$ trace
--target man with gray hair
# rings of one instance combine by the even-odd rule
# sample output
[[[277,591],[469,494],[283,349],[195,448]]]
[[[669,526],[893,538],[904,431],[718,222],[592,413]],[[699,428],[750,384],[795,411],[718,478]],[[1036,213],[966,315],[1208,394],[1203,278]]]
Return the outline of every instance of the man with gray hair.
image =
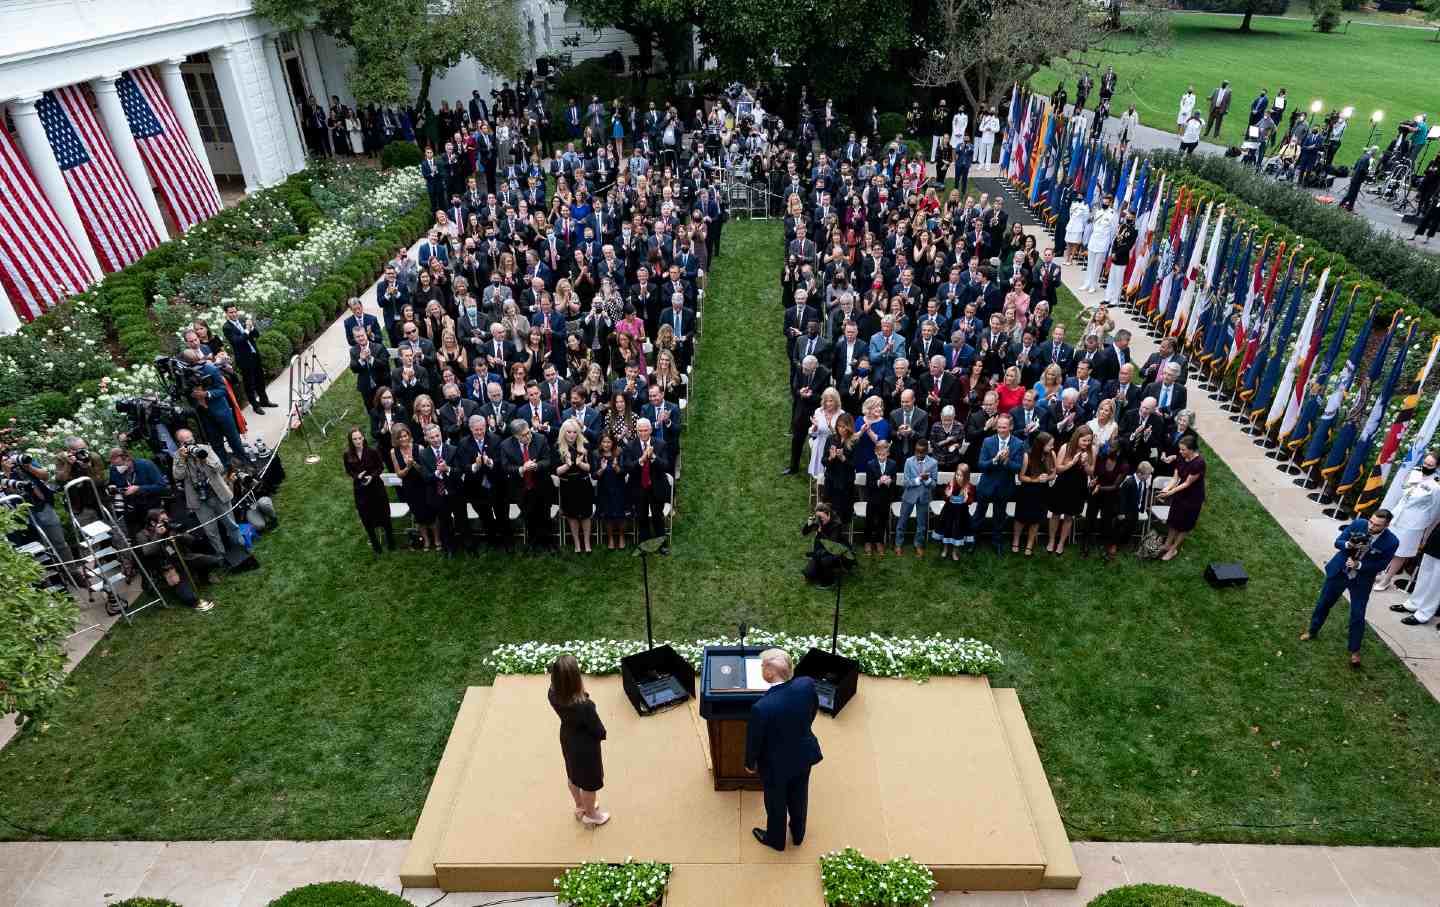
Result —
[[[820,365],[816,355],[806,355],[801,360],[799,369],[795,371],[792,381],[791,445],[789,465],[781,475],[789,476],[798,473],[801,450],[808,435],[813,414],[820,401],[820,396],[829,385],[829,370]]]
[[[521,510],[529,544],[534,549],[554,549],[557,543],[550,531],[549,509],[552,486],[551,476],[553,467],[550,445],[543,434],[533,432],[528,421],[519,418],[511,420],[509,428],[511,435],[501,446],[501,459],[504,473],[514,494],[514,501]]]
[[[772,687],[752,706],[747,726],[745,765],[747,771],[762,777],[767,823],[765,828],[752,828],[752,834],[760,844],[784,851],[787,817],[793,843],[800,847],[805,837],[808,806],[808,785],[811,768],[824,758],[811,726],[819,708],[815,682],[809,677],[794,678],[791,657],[782,649],[768,649],[761,653],[762,678]]]
[[[635,436],[621,451],[623,468],[626,475],[629,494],[635,515],[638,536],[640,540],[666,536],[664,506],[671,501],[671,474],[673,470],[673,454],[661,439],[654,435],[652,423],[646,418],[639,418],[636,423]],[[662,554],[668,554],[668,542],[659,549]]]

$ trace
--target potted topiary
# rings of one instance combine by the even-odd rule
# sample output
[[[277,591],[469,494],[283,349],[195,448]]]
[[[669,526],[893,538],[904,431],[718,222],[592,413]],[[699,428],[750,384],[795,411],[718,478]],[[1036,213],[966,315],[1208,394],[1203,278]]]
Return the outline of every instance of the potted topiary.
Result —
[[[820,858],[821,879],[825,903],[831,907],[921,907],[929,904],[936,884],[930,869],[906,856],[881,863],[866,857],[853,847],[841,851],[828,853]]]
[[[672,867],[667,863],[627,861],[623,864],[587,863],[566,871],[554,881],[557,902],[572,907],[658,907],[663,903]]]
[[[376,887],[343,881],[313,884],[294,889],[270,902],[269,907],[412,907],[411,903],[400,896]]]
[[[1236,907],[1231,902],[1212,894],[1178,886],[1153,884],[1138,884],[1114,888],[1091,900],[1086,907]]]

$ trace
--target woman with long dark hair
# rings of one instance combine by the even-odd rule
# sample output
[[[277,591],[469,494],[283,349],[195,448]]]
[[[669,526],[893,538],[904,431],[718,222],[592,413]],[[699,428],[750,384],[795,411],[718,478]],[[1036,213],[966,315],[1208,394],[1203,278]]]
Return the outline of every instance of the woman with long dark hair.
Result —
[[[610,815],[597,809],[597,793],[603,786],[603,768],[600,743],[608,736],[596,708],[585,689],[578,662],[573,655],[563,654],[549,668],[551,681],[547,696],[550,704],[560,718],[560,743],[565,765],[569,789],[575,806],[574,817],[587,826],[600,826],[609,821]]]
[[[379,533],[383,529],[387,548],[393,551],[395,546],[388,499],[381,475],[384,470],[383,462],[378,451],[368,445],[363,430],[353,425],[347,437],[347,443],[343,461],[346,472],[352,478],[354,499],[357,512],[374,552],[379,555],[382,551]]]

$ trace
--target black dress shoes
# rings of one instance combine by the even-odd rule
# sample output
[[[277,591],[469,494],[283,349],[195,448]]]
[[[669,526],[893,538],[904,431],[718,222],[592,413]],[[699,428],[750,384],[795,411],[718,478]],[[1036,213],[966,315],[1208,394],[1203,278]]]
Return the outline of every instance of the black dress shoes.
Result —
[[[765,846],[770,847],[778,851],[783,851],[783,847],[776,847],[768,842],[766,835],[766,830],[758,827],[752,828],[752,834],[758,842]]]
[[[1417,619],[1413,616],[1407,616],[1401,619],[1402,624],[1410,626],[1418,626],[1423,625],[1423,622]]]

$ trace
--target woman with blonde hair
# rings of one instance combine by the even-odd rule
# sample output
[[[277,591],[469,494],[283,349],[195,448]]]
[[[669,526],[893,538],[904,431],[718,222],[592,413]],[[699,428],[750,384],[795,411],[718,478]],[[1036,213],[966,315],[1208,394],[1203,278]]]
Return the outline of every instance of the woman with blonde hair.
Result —
[[[654,361],[658,367],[659,357],[662,352],[668,352],[673,358],[676,354],[676,340],[673,326],[668,323],[662,323],[656,333],[652,351]]]
[[[1040,379],[1033,388],[1036,394],[1036,401],[1037,405],[1049,406],[1059,401],[1060,395],[1063,388],[1063,372],[1060,366],[1054,362],[1045,367]]]
[[[423,439],[425,430],[432,424],[438,425],[436,410],[433,400],[428,394],[423,393],[416,396],[412,404],[410,424],[414,435]]]
[[[415,465],[416,455],[412,431],[405,424],[397,423],[392,426],[391,466],[401,480],[400,494],[403,501],[409,505],[412,518],[419,535],[419,546],[421,550],[440,549],[441,545],[437,522],[437,516],[431,506],[429,493],[420,469]],[[423,396],[416,399],[417,407],[421,399],[430,399]]]
[[[442,332],[440,343],[437,350],[437,359],[441,366],[449,366],[459,375],[466,375],[470,371],[469,354],[465,347],[459,343],[455,330],[451,327],[445,327]]]
[[[598,811],[597,794],[603,786],[603,767],[600,744],[608,737],[595,705],[586,692],[578,661],[572,654],[563,654],[550,667],[550,685],[547,695],[548,701],[560,719],[560,743],[576,820],[588,826],[601,826],[610,820],[610,814]]]
[[[1062,554],[1076,518],[1084,511],[1089,493],[1090,479],[1094,472],[1095,462],[1094,435],[1087,425],[1081,425],[1074,432],[1068,442],[1061,446],[1056,455],[1054,469],[1055,477],[1051,490],[1049,506],[1049,537],[1046,550],[1057,555]]]
[[[606,402],[609,391],[602,366],[598,362],[590,361],[581,386],[588,398],[587,405],[599,407]]]
[[[822,482],[825,476],[825,453],[826,443],[834,429],[837,420],[843,412],[839,392],[833,387],[826,387],[821,394],[820,403],[812,415],[809,436],[811,443],[811,452],[808,472],[815,481]]]
[[[679,401],[684,394],[684,383],[680,372],[675,363],[675,358],[672,352],[668,350],[661,350],[657,356],[656,366],[647,379],[647,384],[659,386],[667,402],[678,406]]]
[[[555,471],[560,480],[559,507],[568,524],[576,553],[591,552],[591,522],[594,509],[595,496],[591,476],[594,466],[593,458],[587,448],[582,426],[575,418],[569,418],[561,425],[556,444]]]
[[[1094,435],[1094,442],[1099,454],[1103,455],[1113,446],[1118,424],[1115,418],[1115,404],[1113,398],[1104,398],[1097,407],[1095,416],[1086,425]]]

